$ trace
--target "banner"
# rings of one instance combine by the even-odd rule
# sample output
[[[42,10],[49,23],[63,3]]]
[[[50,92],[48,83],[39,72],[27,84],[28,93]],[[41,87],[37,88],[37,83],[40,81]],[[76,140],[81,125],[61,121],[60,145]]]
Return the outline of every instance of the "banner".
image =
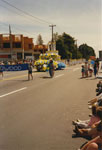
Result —
[[[0,65],[0,70],[7,71],[19,71],[28,70],[28,64],[18,64],[16,65]]]

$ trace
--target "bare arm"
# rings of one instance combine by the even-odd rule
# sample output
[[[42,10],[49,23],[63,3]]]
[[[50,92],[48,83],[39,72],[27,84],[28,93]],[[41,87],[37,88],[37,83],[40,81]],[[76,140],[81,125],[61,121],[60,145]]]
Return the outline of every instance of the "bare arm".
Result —
[[[93,103],[97,102],[98,99],[96,98],[93,99],[88,102],[88,103],[95,104]]]
[[[95,123],[92,125],[92,128],[94,128],[98,126],[98,124],[102,121],[99,121]]]

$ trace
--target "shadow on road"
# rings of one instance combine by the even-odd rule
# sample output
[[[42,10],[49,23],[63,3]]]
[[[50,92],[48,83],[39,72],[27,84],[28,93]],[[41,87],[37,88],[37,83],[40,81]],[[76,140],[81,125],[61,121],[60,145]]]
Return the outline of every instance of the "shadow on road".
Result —
[[[85,79],[85,77],[81,77],[78,79]]]
[[[88,136],[81,136],[76,134],[72,134],[72,138],[80,138],[80,137],[87,140],[91,140],[92,139]]]
[[[88,79],[92,77],[90,77],[81,77],[78,79]]]
[[[98,79],[102,79],[102,77],[97,77]]]
[[[95,77],[97,78],[85,79],[88,80],[95,80],[100,78]]]
[[[78,79],[82,79],[91,80],[102,79],[102,77],[93,77],[95,78],[87,77],[81,77]]]
[[[40,78],[47,79],[51,79],[51,77],[45,76],[44,77],[40,77]]]
[[[90,139],[91,141],[91,138],[85,136],[85,137],[80,136],[75,134],[72,134],[72,138],[80,138],[80,137],[87,140],[87,141],[80,146],[80,150],[85,144],[87,144]]]

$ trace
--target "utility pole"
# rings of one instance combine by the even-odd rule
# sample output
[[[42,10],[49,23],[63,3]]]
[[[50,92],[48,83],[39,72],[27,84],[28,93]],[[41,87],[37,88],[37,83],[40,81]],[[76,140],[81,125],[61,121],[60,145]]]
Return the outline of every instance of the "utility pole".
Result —
[[[24,37],[22,37],[23,43],[23,47],[22,56],[22,60],[24,60]]]
[[[50,25],[48,26],[52,28],[52,40],[51,44],[52,46],[52,50],[54,50],[54,48],[53,41],[54,43],[53,36],[53,28],[57,25]]]
[[[13,51],[12,47],[13,49],[12,44],[12,37],[11,30],[11,26],[9,24],[9,31],[10,43],[10,47],[11,59],[12,61],[12,49]]]
[[[78,55],[77,46],[77,39],[75,40],[76,50],[76,59],[78,59]]]

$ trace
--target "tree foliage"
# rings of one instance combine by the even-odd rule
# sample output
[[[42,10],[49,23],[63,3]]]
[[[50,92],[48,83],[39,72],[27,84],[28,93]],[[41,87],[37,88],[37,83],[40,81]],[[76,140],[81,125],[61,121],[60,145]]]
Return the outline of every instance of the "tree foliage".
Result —
[[[95,52],[94,49],[86,44],[83,44],[79,46],[79,50],[82,55],[82,57],[88,60],[90,56],[95,56]]]
[[[95,56],[95,52],[94,49],[86,44],[83,44],[78,47],[77,48],[76,40],[68,34],[64,33],[62,35],[58,35],[58,33],[55,34],[56,43],[56,47],[59,52],[60,56],[61,54],[62,59],[66,59],[70,58],[74,59],[78,59],[82,58],[89,59],[90,56]]]
[[[43,45],[43,40],[41,35],[39,34],[37,38],[37,43],[36,41],[37,45]]]
[[[75,39],[69,35],[65,33],[63,33],[63,34],[58,36],[57,34],[56,46],[57,50],[58,50],[60,55],[61,55],[62,59],[66,59],[70,58],[74,59],[77,58],[81,58],[82,56],[78,49],[76,44],[75,43]]]

